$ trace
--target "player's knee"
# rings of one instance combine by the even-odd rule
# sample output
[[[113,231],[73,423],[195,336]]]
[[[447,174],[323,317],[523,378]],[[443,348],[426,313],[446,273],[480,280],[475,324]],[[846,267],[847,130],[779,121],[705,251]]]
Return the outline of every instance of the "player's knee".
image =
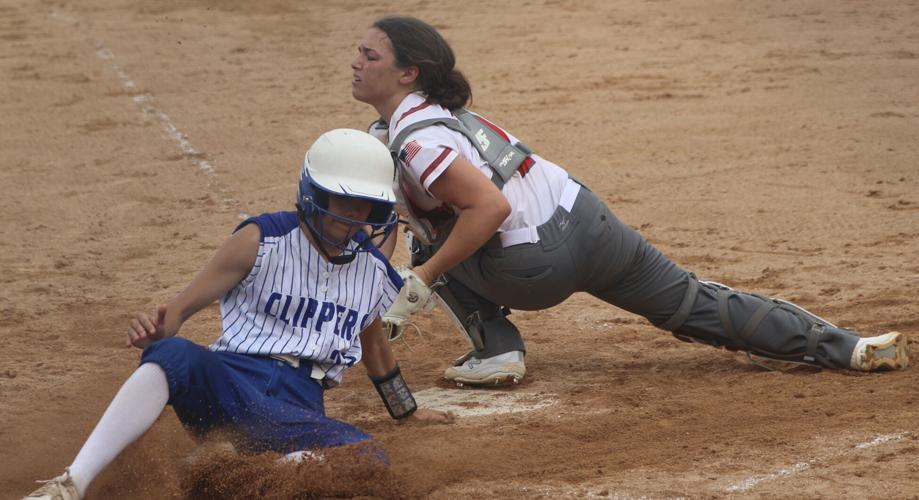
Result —
[[[169,337],[153,343],[144,349],[142,356],[142,362],[154,362],[165,359],[175,361],[188,356],[193,355],[194,351],[202,348],[187,339],[180,337]]]

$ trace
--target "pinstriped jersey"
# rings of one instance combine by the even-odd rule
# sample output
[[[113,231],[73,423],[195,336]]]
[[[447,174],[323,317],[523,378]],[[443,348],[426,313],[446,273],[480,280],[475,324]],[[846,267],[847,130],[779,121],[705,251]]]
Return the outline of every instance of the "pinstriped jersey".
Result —
[[[263,214],[243,221],[236,230],[254,222],[260,228],[261,234],[257,257],[250,273],[220,300],[224,333],[210,346],[211,350],[253,355],[285,354],[309,360],[326,372],[326,386],[339,384],[344,370],[360,361],[362,353],[359,334],[372,322],[383,315],[398,295],[401,279],[378,250],[357,253],[355,259],[344,265],[332,265],[309,241],[300,227],[296,212],[278,212]],[[362,231],[349,244],[352,248],[367,237]]]

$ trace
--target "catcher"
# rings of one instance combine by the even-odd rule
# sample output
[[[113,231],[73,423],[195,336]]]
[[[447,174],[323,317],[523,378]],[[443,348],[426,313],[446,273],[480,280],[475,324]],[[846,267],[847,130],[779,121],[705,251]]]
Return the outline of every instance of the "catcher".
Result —
[[[134,313],[126,343],[143,349],[140,367],[127,379],[69,468],[26,498],[66,500],[82,498],[91,482],[118,454],[150,428],[168,403],[184,425],[199,437],[214,429],[230,430],[235,449],[254,452],[267,451],[296,454],[300,450],[350,445],[370,441],[370,436],[351,425],[324,416],[323,392],[339,383],[345,370],[361,361],[394,419],[414,418],[432,422],[449,422],[452,416],[438,411],[418,409],[395,361],[379,318],[397,296],[400,280],[370,238],[388,236],[397,222],[391,185],[394,167],[387,149],[368,133],[340,128],[322,135],[306,154],[302,167],[295,212],[266,213],[243,221],[186,289],[152,314]],[[185,320],[219,298],[223,321],[223,333],[208,349],[176,336]]]
[[[907,339],[897,331],[870,338],[838,327],[791,303],[731,289],[718,283],[702,281],[669,260],[636,231],[620,221],[590,189],[499,126],[464,108],[471,96],[471,85],[456,68],[452,49],[433,27],[412,17],[385,17],[375,22],[360,42],[353,62],[352,97],[373,107],[381,118],[369,130],[388,145],[397,162],[399,209],[408,220],[413,236],[411,270],[405,273],[406,284],[386,318],[397,329],[403,327],[410,314],[426,306],[433,287],[460,331],[469,339],[473,349],[444,371],[444,378],[461,384],[491,385],[520,380],[525,374],[525,345],[517,328],[507,319],[508,309],[537,310],[559,304],[573,293],[582,290],[608,303],[640,315],[681,339],[745,351],[765,358],[853,370],[900,369],[908,365]]]

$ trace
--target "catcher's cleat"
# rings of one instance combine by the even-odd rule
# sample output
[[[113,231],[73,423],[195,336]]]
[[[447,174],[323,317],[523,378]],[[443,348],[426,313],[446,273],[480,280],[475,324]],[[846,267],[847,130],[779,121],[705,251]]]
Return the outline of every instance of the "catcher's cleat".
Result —
[[[513,383],[518,383],[524,377],[526,370],[524,362],[524,355],[522,351],[510,351],[510,352],[487,358],[479,358],[470,353],[457,360],[454,366],[447,368],[444,373],[444,378],[455,383],[459,386],[465,385],[478,386],[492,386]]]
[[[64,474],[47,481],[38,481],[44,483],[44,485],[27,496],[22,500],[80,500],[80,496],[77,488],[69,472],[65,470]]]
[[[853,352],[850,365],[852,369],[861,371],[892,370],[907,368],[909,360],[907,341],[906,336],[899,332],[892,332],[877,336],[860,338]]]

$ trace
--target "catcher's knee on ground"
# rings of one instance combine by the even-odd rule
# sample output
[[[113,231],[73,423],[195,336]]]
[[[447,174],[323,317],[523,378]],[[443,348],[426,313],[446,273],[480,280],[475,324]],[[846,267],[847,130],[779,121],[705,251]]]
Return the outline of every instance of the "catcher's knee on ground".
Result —
[[[854,332],[838,328],[834,325],[798,306],[782,300],[736,291],[722,284],[698,280],[692,274],[688,278],[682,302],[676,313],[668,321],[656,326],[671,332],[681,340],[698,342],[734,350],[740,350],[771,359],[805,363],[833,368],[849,368],[852,353],[859,338]]]

